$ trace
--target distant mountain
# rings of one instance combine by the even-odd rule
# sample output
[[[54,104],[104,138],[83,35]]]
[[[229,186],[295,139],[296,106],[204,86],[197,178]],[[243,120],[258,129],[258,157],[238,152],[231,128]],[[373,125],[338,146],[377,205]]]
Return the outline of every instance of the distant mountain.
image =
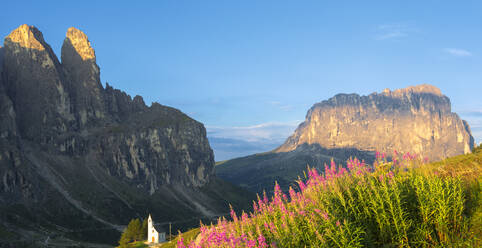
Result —
[[[132,97],[108,85],[104,88],[101,84],[95,53],[86,35],[78,29],[69,28],[61,50],[61,62],[57,58],[39,30],[32,26],[22,25],[5,38],[4,46],[0,50],[0,246],[5,243],[18,247],[49,239],[50,244],[70,239],[87,241],[112,243],[118,240],[120,231],[131,218],[144,217],[151,212],[156,222],[165,225],[173,221],[174,229],[198,224],[200,218],[209,219],[229,212],[228,202],[241,207],[251,195],[242,190],[216,178],[214,171],[214,157],[203,125],[176,109],[154,103],[150,107],[146,106],[141,96]]]
[[[216,173],[222,178],[256,192],[263,190],[271,190],[275,179],[285,188],[305,170],[307,166],[323,168],[324,163],[329,163],[332,158],[337,162],[343,162],[353,156],[367,160],[373,160],[375,151],[384,152],[389,155],[395,151],[416,153],[433,161],[460,154],[469,153],[474,146],[474,141],[467,123],[459,118],[457,114],[452,112],[449,98],[443,95],[439,89],[430,85],[420,85],[392,91],[387,89],[380,93],[374,93],[367,96],[362,96],[355,94],[339,94],[329,99],[316,104],[308,111],[305,121],[298,126],[293,135],[288,138],[285,143],[278,148],[270,152],[229,160],[216,167]]]

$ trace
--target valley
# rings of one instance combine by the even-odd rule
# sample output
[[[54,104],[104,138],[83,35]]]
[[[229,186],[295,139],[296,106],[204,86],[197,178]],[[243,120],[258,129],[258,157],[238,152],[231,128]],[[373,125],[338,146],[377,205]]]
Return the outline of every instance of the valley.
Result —
[[[127,248],[366,248],[377,247],[392,248],[482,247],[482,89],[480,13],[482,1],[463,2],[383,1],[375,3],[355,1],[340,2],[316,1],[90,1],[53,1],[6,1],[1,4],[0,41],[0,248],[68,247]]]
[[[169,222],[173,222],[175,230],[183,230],[199,223],[200,219],[209,220],[229,213],[229,203],[238,208],[248,208],[253,195],[219,179],[214,175],[214,157],[206,137],[205,126],[176,109],[155,103],[147,107],[140,96],[133,97],[108,85],[104,88],[100,82],[100,70],[96,63],[95,53],[86,35],[79,29],[69,28],[62,49],[62,62],[59,61],[39,30],[33,26],[22,25],[5,38],[5,46],[1,48],[3,54],[0,87],[0,175],[1,180],[0,190],[2,242],[35,246],[46,239],[55,244],[56,239],[113,244],[117,243],[120,233],[131,218],[144,216],[150,213],[166,228]]]
[[[285,192],[291,186],[295,186],[295,181],[310,167],[325,171],[325,165],[330,165],[332,160],[337,164],[343,164],[349,159],[355,157],[370,164],[374,161],[376,152],[384,153],[389,158],[395,153],[414,153],[430,161],[436,161],[449,157],[470,152],[474,145],[474,140],[467,122],[459,118],[456,113],[451,112],[450,99],[442,94],[439,89],[431,85],[418,85],[392,91],[386,88],[383,92],[362,96],[355,94],[340,94],[315,104],[307,112],[305,121],[301,123],[292,135],[286,139],[285,143],[272,151],[224,161],[216,167],[216,173],[219,177],[251,191],[259,193],[265,191],[271,192],[276,181]]]

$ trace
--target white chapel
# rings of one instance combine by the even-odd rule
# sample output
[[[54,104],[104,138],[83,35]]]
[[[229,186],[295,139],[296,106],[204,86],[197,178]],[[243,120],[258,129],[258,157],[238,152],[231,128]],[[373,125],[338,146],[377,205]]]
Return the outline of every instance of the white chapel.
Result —
[[[153,243],[165,242],[165,232],[160,233],[155,229],[154,224],[152,220],[151,216],[149,213],[148,222],[148,242]]]

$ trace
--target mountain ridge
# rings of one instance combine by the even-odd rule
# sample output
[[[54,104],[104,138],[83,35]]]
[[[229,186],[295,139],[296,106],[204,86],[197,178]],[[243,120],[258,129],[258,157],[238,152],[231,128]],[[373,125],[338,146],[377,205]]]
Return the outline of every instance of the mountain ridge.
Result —
[[[226,180],[254,192],[272,191],[275,180],[286,191],[290,186],[297,187],[293,182],[309,167],[317,168],[323,172],[325,164],[330,164],[332,159],[336,164],[343,164],[352,156],[370,163],[374,161],[376,151],[390,156],[395,150],[399,153],[415,153],[433,161],[460,154],[469,153],[474,146],[474,141],[467,123],[459,118],[456,113],[451,112],[450,99],[434,86],[425,84],[392,91],[386,88],[383,92],[362,96],[355,94],[338,94],[331,98],[314,104],[307,112],[305,121],[300,124],[291,136],[286,139],[285,143],[272,151],[224,161],[216,167],[216,174]],[[266,170],[273,175],[265,175]]]
[[[324,147],[331,148],[339,148],[348,147],[363,150],[386,152],[390,154],[394,149],[403,152],[415,152],[419,154],[423,153],[432,160],[440,159],[462,153],[469,153],[474,146],[474,141],[467,123],[459,118],[457,114],[451,112],[450,99],[441,93],[440,89],[432,85],[424,84],[393,91],[386,89],[380,93],[373,93],[367,96],[361,96],[357,94],[338,94],[327,100],[314,104],[307,113],[305,121],[298,126],[293,135],[289,137],[285,143],[275,150],[275,152],[284,152],[293,150],[302,143],[312,144],[317,143]],[[455,137],[457,141],[446,149],[438,150],[439,146],[449,143]],[[385,136],[379,135],[377,140],[370,139],[370,135],[375,135],[382,130]],[[404,139],[413,136],[420,136],[404,143]],[[417,133],[409,136],[407,129]],[[395,137],[397,141],[392,141]],[[456,128],[455,132],[451,129]]]
[[[48,237],[115,244],[119,237],[118,231],[132,218],[145,217],[149,212],[161,223],[173,222],[175,228],[184,228],[197,224],[199,219],[209,220],[214,217],[228,213],[229,209],[228,202],[233,202],[235,207],[243,206],[252,195],[217,178],[214,173],[214,155],[207,139],[204,125],[176,109],[156,103],[146,106],[141,96],[132,97],[108,84],[104,88],[100,81],[100,69],[96,62],[95,52],[85,34],[78,29],[69,28],[62,46],[60,62],[38,29],[24,24],[13,31],[6,38],[1,49],[0,91],[0,242],[4,238],[1,234],[10,233],[15,242],[28,242],[20,245],[33,244]]]

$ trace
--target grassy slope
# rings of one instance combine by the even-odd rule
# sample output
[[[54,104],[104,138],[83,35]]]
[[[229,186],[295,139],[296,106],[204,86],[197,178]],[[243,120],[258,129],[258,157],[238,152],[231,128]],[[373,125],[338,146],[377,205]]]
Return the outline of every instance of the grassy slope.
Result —
[[[243,209],[252,209],[252,201],[256,199],[256,195],[250,192],[219,179],[214,179],[207,185],[200,189],[198,195],[195,200],[213,208],[218,209],[221,216],[229,216],[229,208],[230,204],[234,209],[241,211]],[[152,209],[162,206],[164,216],[169,216],[171,214],[173,238],[176,238],[176,234],[180,231],[186,231],[184,237],[188,239],[190,235],[195,237],[199,232],[199,228],[193,229],[191,228],[199,225],[200,221],[207,223],[214,221],[219,217],[209,218],[204,218],[197,214],[186,212],[185,216],[179,217],[179,214],[182,213],[183,209],[179,207],[179,202],[174,201],[159,194],[158,200],[149,202],[147,206]],[[162,220],[163,215],[153,215],[157,221],[164,223],[155,227],[165,232],[168,237],[169,224],[170,223]],[[175,246],[175,242],[165,243],[168,247]],[[138,246],[132,245],[133,248]],[[194,233],[196,229],[198,233]]]
[[[175,248],[180,238],[177,234],[176,236],[173,236],[171,241],[167,241],[167,242],[156,245],[150,245],[150,246],[144,243],[146,241],[139,241],[128,244],[128,248],[143,248],[147,247],[160,248]],[[194,240],[200,232],[200,228],[194,228],[182,233],[182,237],[185,242],[190,242]],[[166,236],[167,240],[168,239],[170,237]]]
[[[482,197],[480,196],[482,189],[481,190],[482,180],[482,147],[474,149],[472,154],[461,155],[449,158],[445,160],[423,165],[415,168],[416,173],[427,176],[436,175],[443,178],[447,176],[447,181],[451,181],[453,177],[462,179],[461,180],[463,187],[465,201],[464,206],[464,216],[471,216],[468,225],[470,228],[468,231],[473,239],[481,239],[482,235]],[[461,245],[468,245],[476,243],[469,242]],[[186,240],[189,235],[186,234],[185,238]]]
[[[460,176],[466,180],[476,180],[481,178],[482,172],[481,168],[482,164],[482,146],[480,146],[476,148],[475,147],[472,153],[468,154],[451,157],[444,160],[432,163],[426,165],[422,168],[420,168],[421,171],[425,171],[428,173],[438,173],[444,175]]]
[[[182,232],[182,237],[185,242],[187,243],[193,241],[197,236],[200,232],[200,230],[199,228],[195,228],[183,233]],[[167,242],[159,246],[159,248],[175,248],[177,243],[178,243],[180,237],[178,236],[172,238],[174,239],[169,242]]]
[[[354,149],[327,149],[323,148],[318,145],[305,145],[293,151],[289,152],[277,153],[272,152],[256,154],[244,157],[218,162],[216,168],[216,173],[220,178],[239,186],[247,189],[253,192],[261,192],[266,191],[271,194],[274,187],[274,183],[277,182],[285,192],[290,186],[296,187],[295,181],[300,177],[302,177],[308,166],[321,169],[333,159],[337,164],[343,163],[351,157],[356,157],[368,161],[373,160],[373,153],[361,151]]]
[[[466,203],[466,210],[467,214],[473,215],[471,223],[473,227],[472,229],[477,237],[482,238],[482,197],[480,193],[482,190],[482,146],[474,148],[472,153],[468,154],[451,157],[444,160],[432,163],[417,169],[426,174],[438,174],[442,176],[451,176],[460,177],[465,183],[467,197],[468,201]]]
[[[163,223],[161,229],[168,230],[169,222],[172,222],[172,232],[183,231],[199,225],[199,218],[208,223],[211,219],[206,219],[191,202],[192,198],[217,215],[225,215],[229,213],[229,206],[230,202],[236,209],[248,209],[256,195],[217,178],[201,189],[185,189],[185,196],[178,193],[173,188],[165,187],[151,196],[123,182],[117,178],[110,176],[95,166],[91,166],[92,174],[87,167],[85,161],[81,160],[70,163],[61,157],[56,161],[51,161],[45,158],[51,168],[57,172],[65,182],[64,187],[73,198],[81,202],[83,207],[90,210],[98,216],[114,224],[125,225],[131,218],[146,217],[150,212],[158,223]],[[31,243],[42,242],[48,237],[52,244],[58,239],[66,238],[76,241],[110,244],[117,244],[120,236],[119,232],[99,222],[75,208],[56,191],[48,187],[43,187],[44,192],[49,192],[45,205],[38,205],[36,209],[32,210],[22,205],[0,205],[0,248],[2,243],[14,244],[23,241]],[[31,232],[24,231],[17,233],[19,229],[31,231]],[[107,189],[104,185],[113,190],[116,194]],[[96,174],[97,180],[91,175]],[[99,180],[105,184],[100,184]]]

